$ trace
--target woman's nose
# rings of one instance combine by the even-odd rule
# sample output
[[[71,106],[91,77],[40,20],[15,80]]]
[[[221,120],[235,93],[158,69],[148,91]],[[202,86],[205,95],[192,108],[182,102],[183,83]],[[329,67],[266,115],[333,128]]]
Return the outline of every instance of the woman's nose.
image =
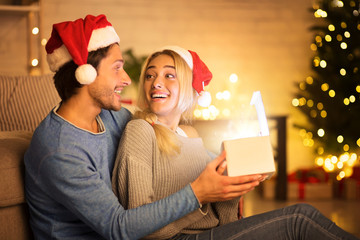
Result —
[[[153,87],[156,88],[161,88],[163,86],[163,82],[161,77],[156,77],[153,83]]]

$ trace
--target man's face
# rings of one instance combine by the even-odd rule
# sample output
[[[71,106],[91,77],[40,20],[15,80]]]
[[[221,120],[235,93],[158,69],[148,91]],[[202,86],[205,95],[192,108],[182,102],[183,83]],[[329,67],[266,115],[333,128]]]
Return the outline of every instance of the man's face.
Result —
[[[121,97],[120,95],[124,87],[125,87],[131,84],[131,80],[128,75],[123,68],[124,62],[121,51],[119,45],[115,44],[110,47],[110,48],[106,57],[100,61],[97,71],[98,75],[94,82],[90,84],[88,89],[90,97],[93,99],[95,105],[97,105],[101,108],[112,110],[116,111],[121,109]]]

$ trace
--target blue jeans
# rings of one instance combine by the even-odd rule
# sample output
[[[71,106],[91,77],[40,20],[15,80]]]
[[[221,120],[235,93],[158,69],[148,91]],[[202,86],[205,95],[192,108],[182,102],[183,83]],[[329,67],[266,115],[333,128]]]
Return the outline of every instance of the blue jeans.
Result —
[[[308,204],[301,203],[276,210],[244,218],[235,222],[220,226],[198,234],[190,234],[192,235],[180,234],[171,239],[182,240],[210,240],[214,239],[219,240],[242,239],[251,240],[249,239],[260,240],[268,239],[275,240],[280,240],[284,239],[288,240],[297,239],[311,240],[336,239],[358,239],[337,226],[336,224],[324,216],[315,208]]]

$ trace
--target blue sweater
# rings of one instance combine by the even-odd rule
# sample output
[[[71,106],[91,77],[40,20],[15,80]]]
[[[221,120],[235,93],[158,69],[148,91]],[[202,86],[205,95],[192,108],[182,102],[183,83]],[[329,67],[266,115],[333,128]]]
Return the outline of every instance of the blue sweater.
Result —
[[[118,112],[103,110],[100,115],[105,131],[97,134],[78,128],[60,117],[52,111],[42,122],[34,133],[30,146],[25,155],[25,184],[26,198],[30,211],[30,223],[36,239],[138,239],[199,208],[199,204],[189,184],[178,192],[168,197],[153,203],[129,210],[125,210],[119,203],[117,197],[113,194],[111,184],[111,174],[119,141],[124,128],[131,117],[129,111],[124,108]]]

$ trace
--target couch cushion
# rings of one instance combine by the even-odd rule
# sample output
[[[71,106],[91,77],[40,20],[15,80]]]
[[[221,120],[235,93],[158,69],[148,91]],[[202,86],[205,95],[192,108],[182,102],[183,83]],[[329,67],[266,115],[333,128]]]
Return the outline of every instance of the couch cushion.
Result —
[[[8,132],[7,134],[3,133],[0,134],[0,154],[1,152],[0,161],[0,207],[5,207],[25,203],[24,190],[24,165],[23,156],[25,152],[29,145],[31,138],[31,132],[13,132],[10,137]]]
[[[50,111],[60,100],[54,85],[53,78],[53,74],[38,76],[12,76],[0,75],[0,131],[14,131],[19,130],[34,131],[38,125]]]

